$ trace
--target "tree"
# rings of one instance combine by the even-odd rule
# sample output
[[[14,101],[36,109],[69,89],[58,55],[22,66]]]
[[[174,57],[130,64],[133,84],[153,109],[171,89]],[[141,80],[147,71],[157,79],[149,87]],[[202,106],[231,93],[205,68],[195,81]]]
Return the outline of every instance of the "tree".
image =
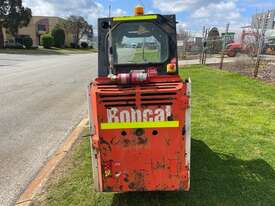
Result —
[[[87,21],[82,17],[80,16],[70,16],[67,20],[63,22],[65,28],[73,35],[74,39],[74,44],[79,45],[79,41],[86,33],[87,35],[91,32],[91,28]]]
[[[28,25],[31,19],[32,15],[31,9],[27,8],[28,7],[23,7],[22,2],[22,0],[0,0],[0,48],[3,48],[4,44],[3,32],[3,28],[6,28],[11,35],[16,36],[17,33],[19,28],[23,27]]]
[[[54,46],[60,48],[64,46],[65,40],[65,33],[64,29],[60,28],[60,26],[58,25],[52,30],[52,34],[54,41]]]
[[[252,25],[248,27],[250,29],[246,30],[244,28],[242,35],[242,49],[247,55],[251,57],[250,61],[252,66],[254,64],[253,72],[253,76],[256,78],[258,75],[262,58],[262,56],[261,56],[264,46],[264,41],[266,29],[266,21],[268,20],[269,12],[266,13],[256,14],[253,20]]]
[[[0,0],[0,48],[3,48],[4,46],[4,40],[3,29],[5,21],[8,11],[8,1],[6,0]]]
[[[256,57],[257,57],[256,59],[254,71],[254,77],[256,78],[258,76],[260,64],[261,62],[261,55],[264,45],[264,43],[266,28],[268,20],[269,17],[270,19],[270,13],[268,10],[268,12],[262,15],[258,16],[257,20],[258,30],[258,35],[257,48],[256,53],[257,53]],[[260,33],[259,31],[259,27],[261,31]]]

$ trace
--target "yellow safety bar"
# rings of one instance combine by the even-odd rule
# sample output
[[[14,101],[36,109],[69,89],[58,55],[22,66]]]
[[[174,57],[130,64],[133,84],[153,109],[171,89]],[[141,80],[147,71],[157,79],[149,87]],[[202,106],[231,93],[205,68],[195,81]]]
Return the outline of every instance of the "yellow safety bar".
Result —
[[[139,128],[172,128],[179,127],[179,121],[161,121],[157,122],[124,122],[106,123],[101,123],[101,128],[102,130],[115,129],[122,129]]]

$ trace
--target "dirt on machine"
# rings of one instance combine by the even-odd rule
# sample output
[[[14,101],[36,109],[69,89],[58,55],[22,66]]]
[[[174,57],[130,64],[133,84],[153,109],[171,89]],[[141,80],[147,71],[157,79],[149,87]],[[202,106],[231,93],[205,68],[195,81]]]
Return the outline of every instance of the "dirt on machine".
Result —
[[[135,16],[111,17],[98,19],[98,77],[90,83],[88,91],[90,126],[92,134],[90,138],[93,170],[93,177],[95,190],[101,192],[157,191],[177,191],[181,190],[188,191],[190,187],[190,151],[191,143],[190,120],[191,84],[190,79],[182,79],[179,74],[177,51],[176,26],[176,15],[144,14],[144,8],[139,6],[135,8]]]

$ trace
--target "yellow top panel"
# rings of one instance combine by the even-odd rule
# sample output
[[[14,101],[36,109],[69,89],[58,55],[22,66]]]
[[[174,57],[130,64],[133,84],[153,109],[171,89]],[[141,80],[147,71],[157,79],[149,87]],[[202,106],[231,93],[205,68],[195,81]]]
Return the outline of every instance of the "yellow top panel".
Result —
[[[157,19],[158,16],[156,15],[146,15],[142,16],[131,16],[119,17],[115,17],[114,16],[113,21],[130,21],[145,20],[150,20]]]

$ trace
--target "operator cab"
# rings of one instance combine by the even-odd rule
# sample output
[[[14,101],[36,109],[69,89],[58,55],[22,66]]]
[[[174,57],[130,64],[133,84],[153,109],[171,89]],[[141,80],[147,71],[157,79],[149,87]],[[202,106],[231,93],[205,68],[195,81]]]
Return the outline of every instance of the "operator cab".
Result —
[[[170,73],[177,74],[178,72],[177,58],[176,23],[175,15],[141,15],[137,16],[124,17],[100,18],[98,21],[99,32],[98,47],[99,54],[98,59],[99,64],[98,71],[99,76],[108,76],[110,67],[113,74],[125,73],[129,73],[134,70],[145,70],[149,68],[155,68],[158,74],[163,75]],[[167,72],[167,67],[171,68],[171,63],[173,68],[173,72]]]

